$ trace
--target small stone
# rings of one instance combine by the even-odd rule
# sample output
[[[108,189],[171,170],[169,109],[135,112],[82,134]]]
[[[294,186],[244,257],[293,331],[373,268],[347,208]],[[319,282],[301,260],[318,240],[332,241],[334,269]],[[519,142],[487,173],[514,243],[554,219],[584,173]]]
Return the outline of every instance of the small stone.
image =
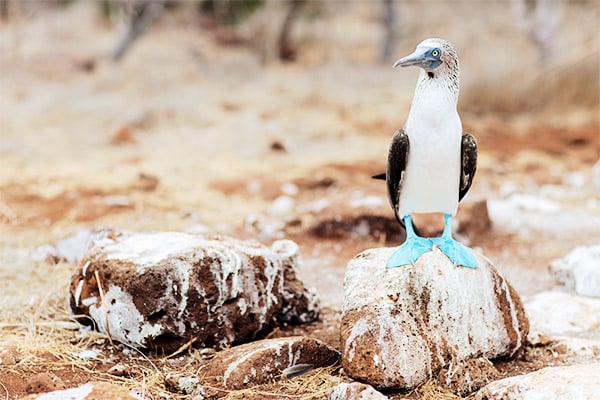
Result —
[[[159,183],[159,179],[155,176],[149,174],[143,173],[139,173],[137,179],[131,186],[132,189],[143,191],[151,191],[155,190]]]
[[[339,352],[328,345],[316,339],[298,336],[282,338],[261,340],[231,348],[218,353],[215,358],[201,368],[200,373],[201,378],[214,377],[225,389],[236,390],[247,388],[261,384],[270,383],[277,379],[282,379],[283,370],[298,364],[312,364],[314,368],[330,366],[336,364],[339,360]]]
[[[490,383],[479,391],[474,400],[572,400],[596,400],[600,391],[600,363],[567,366],[549,367],[524,375],[515,376]]]
[[[165,376],[164,380],[165,386],[170,392],[186,394],[190,395],[196,390],[199,385],[199,380],[197,377],[171,373]]]
[[[34,394],[21,398],[21,400],[65,400],[69,399],[78,400],[141,400],[144,398],[132,394],[126,389],[116,385],[104,382],[91,382],[74,388],[63,390],[54,391],[42,394]]]
[[[110,375],[122,377],[121,376],[127,377],[131,375],[131,369],[129,366],[122,364],[117,364],[113,366],[107,371]]]
[[[98,351],[90,349],[86,350],[84,350],[78,353],[69,353],[72,355],[77,357],[81,359],[93,359],[98,357],[99,353]]]
[[[550,265],[550,271],[558,282],[573,290],[580,295],[600,298],[600,245],[585,247],[577,247],[562,259],[554,260]]]
[[[33,376],[27,379],[27,385],[26,389],[27,393],[41,393],[53,391],[65,388],[64,382],[58,377],[52,373],[44,372]]]
[[[385,265],[395,248],[369,249],[349,261],[344,282],[344,302],[341,321],[342,363],[345,372],[351,377],[379,388],[397,388],[410,389],[437,375],[441,369],[471,359],[482,357],[489,359],[514,356],[524,345],[529,325],[518,294],[485,257],[475,254],[479,267],[475,269],[454,266],[444,254],[436,248],[420,257],[415,265],[389,269]]]
[[[294,199],[288,196],[280,196],[275,199],[271,205],[269,212],[270,215],[280,217],[288,216],[292,213],[295,203]]]
[[[110,139],[109,143],[112,145],[137,144],[138,142],[135,136],[133,129],[127,125],[120,128],[114,132]]]
[[[273,140],[270,145],[271,150],[278,152],[287,152],[287,149],[283,142],[282,142],[278,140]]]
[[[0,366],[15,365],[19,360],[19,356],[17,351],[15,347],[9,346],[5,346],[7,347],[0,347]]]
[[[320,311],[315,293],[298,280],[293,270],[300,262],[298,245],[290,241],[277,241],[270,247],[251,241],[245,242],[221,236],[210,239],[200,235],[172,232],[138,233],[107,229],[95,235],[89,251],[81,261],[71,280],[69,304],[74,315],[89,315],[99,330],[117,340],[139,348],[151,348],[173,351],[193,339],[196,346],[221,348],[253,339],[271,330],[275,321],[305,323],[317,319]],[[90,324],[90,318],[81,318],[81,323]]]
[[[600,299],[585,297],[557,291],[548,291],[539,293],[524,301],[524,306],[529,318],[531,328],[528,341],[536,343],[536,337],[541,334],[551,337],[556,336],[570,336],[600,340],[600,333],[597,328],[600,324]]]
[[[329,400],[388,400],[389,398],[368,385],[357,382],[348,383],[344,382],[334,387],[328,399]]]

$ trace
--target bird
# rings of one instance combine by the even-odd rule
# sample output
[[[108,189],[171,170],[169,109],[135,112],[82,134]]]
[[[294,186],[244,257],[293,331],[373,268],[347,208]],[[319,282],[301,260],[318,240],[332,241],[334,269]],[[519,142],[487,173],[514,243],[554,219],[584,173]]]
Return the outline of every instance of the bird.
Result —
[[[470,248],[456,241],[452,235],[452,219],[456,214],[459,202],[465,196],[472,184],[477,164],[477,141],[471,134],[462,134],[462,124],[457,109],[459,90],[459,63],[457,54],[449,42],[438,38],[429,38],[419,43],[413,53],[396,61],[392,67],[418,66],[420,70],[412,103],[404,128],[394,132],[389,149],[386,173],[373,177],[386,180],[389,202],[399,223],[406,227],[406,241],[398,247],[387,261],[387,267],[392,268],[415,264],[421,255],[432,250],[435,244],[455,266],[477,268],[477,262]],[[413,228],[412,213],[444,213],[444,228],[441,236],[432,238],[418,236]]]

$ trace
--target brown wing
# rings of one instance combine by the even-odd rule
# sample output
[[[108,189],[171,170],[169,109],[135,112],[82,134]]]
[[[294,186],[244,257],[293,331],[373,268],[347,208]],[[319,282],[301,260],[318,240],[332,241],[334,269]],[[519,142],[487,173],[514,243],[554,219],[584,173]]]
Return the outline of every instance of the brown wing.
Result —
[[[462,160],[459,193],[459,202],[465,196],[471,186],[476,172],[477,162],[477,143],[475,138],[469,134],[464,134],[462,137],[461,154]]]
[[[388,159],[386,175],[386,179],[389,201],[398,221],[403,225],[402,216],[398,216],[398,206],[404,173],[407,164],[409,151],[409,138],[403,129],[395,132],[392,139],[388,154]]]

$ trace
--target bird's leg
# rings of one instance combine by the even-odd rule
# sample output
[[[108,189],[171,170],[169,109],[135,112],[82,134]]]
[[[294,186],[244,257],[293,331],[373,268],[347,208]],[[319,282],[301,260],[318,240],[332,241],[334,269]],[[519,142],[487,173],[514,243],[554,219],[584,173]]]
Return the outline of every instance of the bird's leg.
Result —
[[[452,216],[449,214],[445,214],[445,223],[443,232],[441,237],[433,238],[432,241],[452,262],[456,266],[463,266],[471,268],[478,268],[477,262],[470,248],[460,243],[453,239],[451,226]]]
[[[432,243],[430,239],[417,236],[414,230],[412,222],[412,218],[409,214],[403,217],[406,229],[406,240],[390,257],[387,262],[387,268],[394,268],[406,265],[413,265],[421,255],[432,250]]]

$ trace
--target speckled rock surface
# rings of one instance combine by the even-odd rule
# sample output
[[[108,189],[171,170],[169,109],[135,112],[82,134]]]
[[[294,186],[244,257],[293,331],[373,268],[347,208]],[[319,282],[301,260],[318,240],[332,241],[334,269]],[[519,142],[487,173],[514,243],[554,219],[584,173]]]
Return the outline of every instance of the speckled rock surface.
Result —
[[[474,400],[597,400],[600,392],[600,363],[555,367],[548,367],[528,374],[511,377],[490,383],[479,391]]]
[[[355,382],[349,383],[345,382],[334,387],[328,399],[329,400],[388,400],[389,398],[372,387],[363,383]]]
[[[132,394],[126,389],[116,385],[104,382],[91,382],[74,388],[40,394],[32,394],[26,397],[21,398],[21,400],[143,400],[142,397]]]
[[[296,336],[284,338],[260,340],[231,348],[218,353],[215,358],[201,368],[199,376],[204,380],[209,379],[214,380],[214,383],[229,389],[236,390],[271,382],[277,379],[282,379],[283,370],[294,365],[303,364],[310,364],[315,368],[330,366],[339,362],[340,356],[339,352],[328,345],[316,339],[305,337]]]
[[[553,261],[550,265],[550,271],[558,282],[573,290],[578,294],[586,296],[596,297],[600,298],[600,245],[595,246],[583,247],[576,248],[563,258]]]
[[[514,355],[524,344],[528,330],[528,324],[519,295],[484,257],[476,254],[479,269],[456,267],[437,248],[423,255],[415,265],[391,269],[385,268],[385,263],[395,248],[369,249],[349,261],[344,282],[345,293],[341,324],[342,361],[345,372],[353,378],[380,387],[411,388],[438,374],[441,368],[472,358],[485,357],[489,359]]]
[[[170,232],[143,233],[109,230],[105,230],[95,236],[92,246],[72,277],[69,296],[69,304],[73,314],[90,316],[98,330],[117,340],[139,348],[152,348],[172,351],[192,339],[197,347],[222,347],[251,340],[270,330],[277,320],[296,323],[309,322],[318,317],[319,307],[314,291],[307,289],[296,277],[294,269],[298,262],[298,245],[288,240],[277,241],[270,248],[255,242],[237,240],[225,237],[206,238],[198,235]],[[90,318],[80,318],[81,323],[91,323]]]
[[[536,343],[540,335],[551,337],[564,336],[600,340],[600,299],[575,295],[558,291],[545,291],[524,300],[524,304],[531,326],[529,337],[529,342]]]

